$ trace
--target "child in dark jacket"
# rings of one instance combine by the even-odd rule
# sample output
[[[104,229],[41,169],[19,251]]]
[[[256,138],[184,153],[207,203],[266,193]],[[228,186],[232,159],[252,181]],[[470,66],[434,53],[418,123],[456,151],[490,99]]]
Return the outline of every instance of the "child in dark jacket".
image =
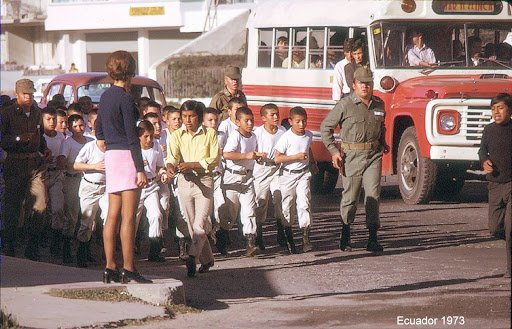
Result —
[[[507,257],[507,270],[505,277],[511,277],[512,237],[512,214],[511,210],[512,172],[512,124],[511,120],[512,110],[512,95],[505,93],[500,93],[491,100],[491,111],[494,122],[488,125],[484,129],[481,144],[478,154],[488,181],[489,222],[489,229],[492,235],[499,237],[505,236]]]

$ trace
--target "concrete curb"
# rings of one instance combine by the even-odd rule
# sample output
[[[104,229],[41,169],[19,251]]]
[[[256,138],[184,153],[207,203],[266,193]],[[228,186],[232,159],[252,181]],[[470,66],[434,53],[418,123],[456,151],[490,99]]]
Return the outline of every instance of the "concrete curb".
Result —
[[[129,294],[154,305],[161,306],[172,304],[186,304],[183,284],[181,281],[173,279],[164,279],[160,280],[154,280],[153,284],[129,284],[125,286]]]

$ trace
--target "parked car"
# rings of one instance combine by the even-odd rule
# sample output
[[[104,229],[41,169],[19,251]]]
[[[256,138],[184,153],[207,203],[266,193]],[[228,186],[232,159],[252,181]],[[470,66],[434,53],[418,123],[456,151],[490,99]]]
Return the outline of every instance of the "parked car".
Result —
[[[77,101],[81,96],[89,96],[96,107],[103,92],[107,90],[113,83],[113,81],[106,72],[89,72],[85,73],[72,73],[57,75],[49,82],[44,92],[39,105],[43,108],[50,101],[55,94],[63,94],[67,105]],[[131,82],[131,92],[135,101],[143,97],[148,97],[164,106],[166,105],[166,102],[163,90],[159,83],[154,80],[140,76],[135,76]]]

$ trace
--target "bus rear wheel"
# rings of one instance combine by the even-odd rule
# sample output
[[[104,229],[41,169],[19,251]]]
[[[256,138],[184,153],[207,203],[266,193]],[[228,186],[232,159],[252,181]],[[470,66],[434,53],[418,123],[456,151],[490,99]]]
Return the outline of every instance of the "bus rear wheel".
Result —
[[[409,127],[404,132],[400,140],[397,159],[398,179],[400,192],[403,199],[406,204],[424,204],[430,201],[432,197],[436,181],[437,165],[429,159],[421,156],[416,131],[414,127]]]

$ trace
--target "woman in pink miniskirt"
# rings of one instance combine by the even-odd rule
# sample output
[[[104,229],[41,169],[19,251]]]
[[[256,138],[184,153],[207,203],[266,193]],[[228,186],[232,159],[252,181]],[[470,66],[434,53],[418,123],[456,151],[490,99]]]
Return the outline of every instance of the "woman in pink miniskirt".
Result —
[[[114,80],[114,84],[101,95],[98,116],[96,123],[96,135],[99,140],[103,140],[106,148],[105,158],[106,188],[108,195],[108,211],[103,233],[106,266],[103,276],[104,284],[112,281],[126,283],[130,281],[141,283],[152,283],[136,271],[134,264],[135,218],[137,206],[139,202],[141,188],[147,185],[147,178],[145,174],[136,125],[138,113],[135,103],[129,91],[132,78],[135,74],[136,64],[132,56],[126,51],[116,51],[109,56],[106,66],[109,76]],[[123,269],[119,272],[115,260],[116,238],[119,221],[121,219],[120,232],[123,260]]]

